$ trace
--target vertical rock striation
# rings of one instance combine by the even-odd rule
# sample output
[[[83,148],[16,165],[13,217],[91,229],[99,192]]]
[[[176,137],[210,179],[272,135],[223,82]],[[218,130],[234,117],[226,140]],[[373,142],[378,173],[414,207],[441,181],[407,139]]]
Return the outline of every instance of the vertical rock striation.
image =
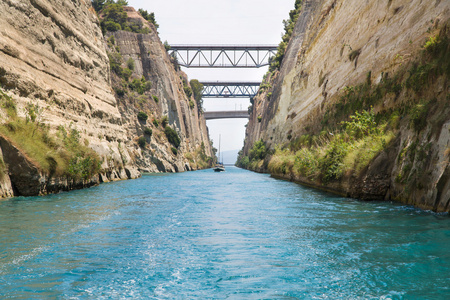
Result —
[[[359,173],[347,174],[335,182],[312,180],[297,174],[273,174],[353,197],[368,199],[392,199],[435,211],[450,211],[449,168],[450,140],[447,132],[450,123],[448,74],[438,72],[425,80],[424,86],[410,85],[413,67],[421,66],[420,57],[433,54],[424,54],[424,44],[439,35],[442,41],[448,41],[449,29],[450,5],[448,1],[392,0],[381,1],[333,0],[311,1],[305,0],[284,58],[280,70],[268,75],[272,88],[260,93],[254,100],[253,110],[247,130],[244,154],[248,155],[255,142],[262,139],[271,150],[277,146],[288,147],[293,140],[307,134],[320,136],[320,132],[339,125],[327,119],[337,108],[347,87],[353,88],[365,84],[374,88],[390,80],[398,80],[398,90],[384,94],[382,99],[373,104],[373,109],[379,116],[395,110],[403,111],[393,142]],[[420,107],[422,102],[427,104],[426,124],[419,129],[413,127],[413,117],[406,107],[413,105]],[[422,149],[429,159],[425,161],[422,157],[418,157],[412,147],[418,151]],[[267,171],[268,157],[262,170]],[[368,105],[359,109],[371,110]]]
[[[205,120],[196,107],[190,107],[190,101],[195,102],[192,97],[188,97],[184,91],[183,81],[188,84],[187,76],[182,71],[176,71],[164,46],[161,42],[154,26],[141,17],[132,7],[125,7],[130,22],[142,24],[151,30],[149,34],[143,34],[121,31],[106,34],[108,38],[114,37],[115,43],[124,61],[132,59],[135,65],[132,76],[136,78],[142,77],[151,82],[151,90],[142,97],[135,93],[129,93],[123,97],[118,96],[119,108],[122,114],[127,132],[136,136],[142,135],[142,128],[146,126],[152,128],[155,133],[149,142],[152,149],[150,153],[146,152],[140,153],[137,165],[143,170],[150,171],[180,171],[192,169],[190,165],[182,154],[189,152],[195,152],[203,143],[207,155],[211,156],[211,149]],[[168,119],[168,125],[174,128],[181,137],[180,153],[173,155],[169,146],[164,138],[163,133],[158,131],[161,127],[152,125],[151,119],[161,120],[166,115]],[[143,127],[135,116],[140,110],[144,110],[150,117]],[[113,81],[115,86],[120,86],[122,80],[114,76]],[[157,96],[158,102],[153,101],[153,96]],[[157,161],[156,165],[150,161]]]
[[[150,148],[142,149],[137,145],[137,137],[142,134],[142,126],[136,117],[136,110],[117,100],[113,89],[106,43],[99,25],[99,21],[90,1],[84,0],[65,1],[61,0],[0,0],[0,89],[14,100],[18,119],[30,117],[29,107],[39,108],[36,121],[49,127],[50,134],[56,137],[60,127],[67,131],[74,130],[79,133],[81,142],[93,149],[101,159],[101,174],[77,182],[66,177],[56,178],[51,176],[51,172],[45,170],[17,145],[7,138],[2,138],[0,156],[6,169],[0,168],[0,196],[21,195],[41,194],[86,186],[105,181],[140,177],[140,171],[177,171],[192,170],[190,163],[183,154],[204,145],[208,156],[211,152],[205,120],[195,111],[190,110],[188,100],[180,92],[181,80],[175,71],[154,29],[149,35],[124,32],[115,33],[125,57],[133,57],[136,63],[135,76],[143,75],[153,82],[153,89],[161,100],[155,110],[155,117],[168,116],[169,122],[181,136],[181,145],[177,156],[172,155],[167,138],[160,134]],[[29,170],[35,170],[35,186],[27,193],[17,188],[17,174],[27,176],[34,172]],[[17,163],[17,157],[21,157],[30,168],[22,171]],[[0,108],[0,125],[8,121],[8,114]],[[18,150],[18,156],[8,160],[12,148]],[[138,14],[132,8],[128,8],[131,18],[138,18]]]

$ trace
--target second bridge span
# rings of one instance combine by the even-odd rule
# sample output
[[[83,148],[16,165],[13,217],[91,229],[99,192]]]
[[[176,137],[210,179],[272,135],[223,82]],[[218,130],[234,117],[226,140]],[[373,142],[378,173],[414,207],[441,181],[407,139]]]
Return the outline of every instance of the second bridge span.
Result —
[[[204,112],[204,116],[206,120],[222,119],[233,118],[248,118],[249,116],[248,111],[246,110],[240,110],[238,111],[208,111]]]

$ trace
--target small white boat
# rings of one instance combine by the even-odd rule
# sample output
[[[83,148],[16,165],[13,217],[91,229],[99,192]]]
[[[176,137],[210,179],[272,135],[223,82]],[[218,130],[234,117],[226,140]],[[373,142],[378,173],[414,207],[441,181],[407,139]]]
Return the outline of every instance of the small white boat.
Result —
[[[215,172],[220,172],[225,171],[225,168],[222,163],[217,163],[213,169]]]
[[[223,163],[220,162],[220,143],[221,137],[219,134],[219,148],[218,157],[217,161],[218,161],[213,169],[215,173],[216,172],[221,172],[225,171],[225,167],[224,167]],[[223,159],[222,160],[223,162]]]

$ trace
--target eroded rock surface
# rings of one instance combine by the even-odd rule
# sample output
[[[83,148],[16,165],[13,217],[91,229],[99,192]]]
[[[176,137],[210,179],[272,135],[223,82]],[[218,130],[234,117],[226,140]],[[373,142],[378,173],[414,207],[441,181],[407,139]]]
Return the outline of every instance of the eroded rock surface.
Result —
[[[427,40],[441,31],[448,35],[448,22],[450,15],[450,3],[446,1],[395,0],[383,1],[333,0],[311,1],[305,0],[280,70],[273,74],[269,80],[273,87],[254,99],[253,111],[247,128],[244,152],[247,156],[253,144],[262,138],[269,148],[289,143],[290,139],[311,132],[320,132],[322,120],[327,109],[337,102],[345,87],[358,85],[370,80],[376,85],[396,72],[419,56]],[[448,78],[444,76],[439,79],[433,79],[420,95],[404,92],[400,95],[391,94],[386,96],[382,105],[375,107],[375,111],[386,110],[413,97],[420,97],[427,100],[437,99],[433,108],[435,117],[430,119],[426,128],[418,133],[404,122],[396,139],[388,153],[380,154],[363,173],[361,177],[328,184],[313,183],[304,178],[292,178],[288,175],[277,175],[354,197],[370,199],[393,199],[427,209],[439,211],[449,211],[449,150],[448,125],[450,113],[447,105],[449,89]],[[429,143],[429,159],[421,162],[414,157],[407,167],[424,173],[422,182],[410,186],[396,180],[405,164],[398,160],[401,151],[413,143],[423,147]]]
[[[84,0],[67,1],[63,0],[0,0],[0,85],[3,91],[14,99],[19,117],[26,118],[26,107],[30,104],[39,106],[42,112],[38,122],[49,125],[51,132],[56,133],[59,126],[69,129],[76,129],[89,147],[96,151],[102,159],[102,174],[92,179],[92,183],[140,177],[140,171],[159,171],[163,172],[191,170],[190,163],[183,154],[198,148],[203,143],[209,156],[211,151],[205,120],[189,107],[189,99],[181,93],[182,87],[181,79],[174,69],[154,28],[149,35],[121,32],[115,33],[124,56],[134,58],[136,65],[135,76],[144,75],[154,83],[152,92],[161,99],[154,110],[154,117],[168,116],[169,123],[180,135],[181,145],[177,156],[173,155],[170,144],[161,132],[154,137],[144,150],[137,145],[137,138],[142,135],[143,126],[136,118],[137,106],[127,107],[126,103],[119,103],[113,89],[106,43],[99,25],[99,21],[90,1]],[[4,142],[1,150],[9,169],[0,181],[0,196],[11,196],[14,190],[16,194],[24,195],[41,194],[80,187],[62,178],[52,178],[32,165],[23,170],[16,160],[6,160],[12,149]],[[21,176],[28,176],[33,186],[21,188]],[[126,8],[130,18],[142,19],[133,8]],[[0,112],[1,122],[6,120],[6,113]]]

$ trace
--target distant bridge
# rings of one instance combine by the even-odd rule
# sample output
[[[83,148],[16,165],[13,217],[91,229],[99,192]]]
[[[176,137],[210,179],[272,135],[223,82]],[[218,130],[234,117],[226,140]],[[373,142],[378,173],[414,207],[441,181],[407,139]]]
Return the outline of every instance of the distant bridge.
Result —
[[[170,45],[169,54],[174,55],[177,59],[180,66],[191,68],[257,68],[269,65],[269,59],[276,54],[277,49],[277,45]]]
[[[253,98],[257,93],[261,82],[201,82],[204,87],[202,93],[202,98],[223,97],[227,98],[228,97],[248,97]]]
[[[248,111],[246,110],[241,110],[239,111],[213,111],[209,112],[209,111],[204,112],[204,116],[206,120],[220,119],[235,118],[248,118],[249,116]]]

